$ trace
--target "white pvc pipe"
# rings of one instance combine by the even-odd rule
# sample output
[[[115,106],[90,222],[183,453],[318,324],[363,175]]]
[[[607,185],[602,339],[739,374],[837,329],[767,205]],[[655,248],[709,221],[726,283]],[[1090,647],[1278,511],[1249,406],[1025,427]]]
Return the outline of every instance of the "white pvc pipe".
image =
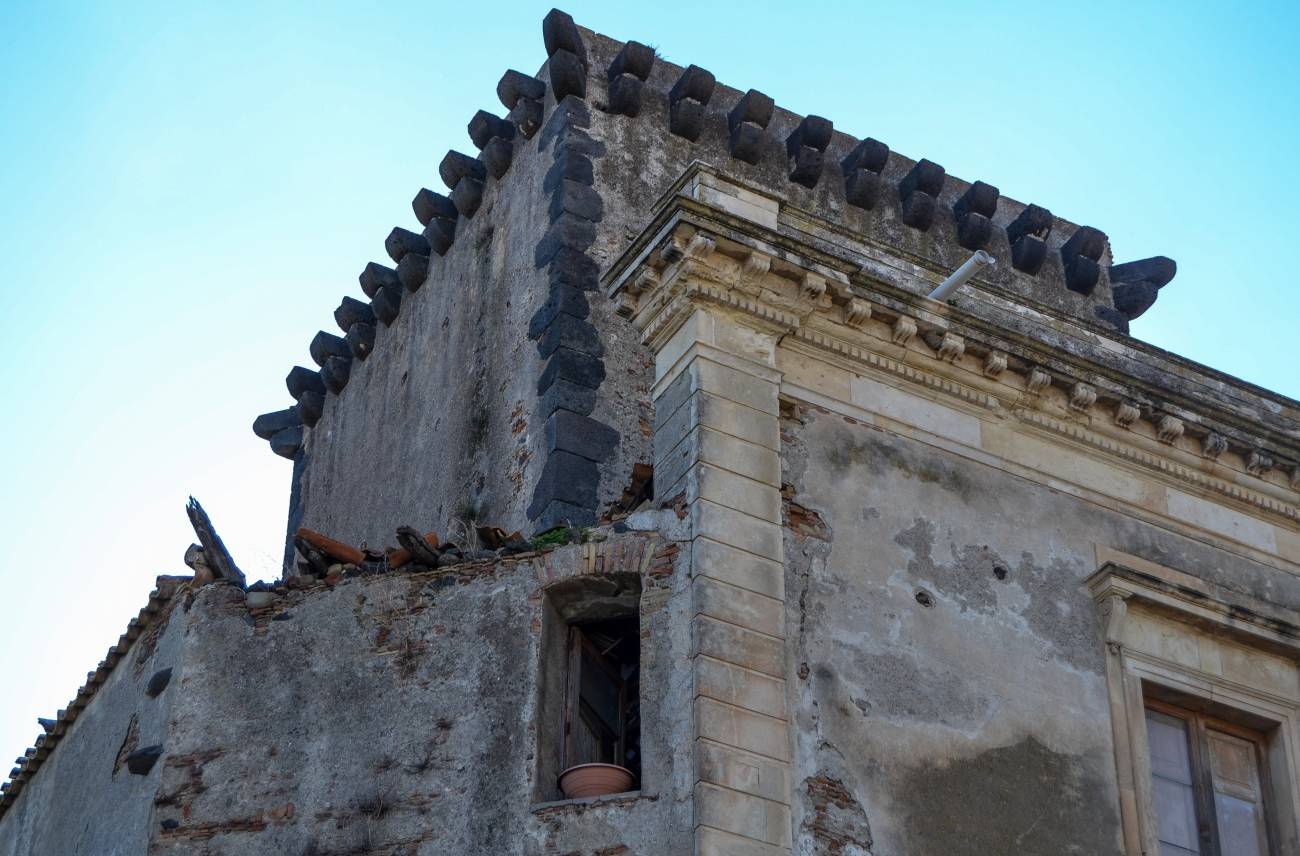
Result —
[[[940,301],[945,301],[972,277],[986,266],[992,266],[996,264],[994,257],[983,250],[977,250],[973,255],[928,295],[929,299]]]

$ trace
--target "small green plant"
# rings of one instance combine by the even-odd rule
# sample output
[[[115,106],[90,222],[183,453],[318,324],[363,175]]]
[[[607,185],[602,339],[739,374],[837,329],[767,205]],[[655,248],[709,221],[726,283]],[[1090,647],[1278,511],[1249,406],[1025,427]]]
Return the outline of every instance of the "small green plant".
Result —
[[[538,551],[553,547],[561,546],[569,543],[571,530],[565,527],[557,527],[538,535],[533,538],[530,543],[533,548]]]

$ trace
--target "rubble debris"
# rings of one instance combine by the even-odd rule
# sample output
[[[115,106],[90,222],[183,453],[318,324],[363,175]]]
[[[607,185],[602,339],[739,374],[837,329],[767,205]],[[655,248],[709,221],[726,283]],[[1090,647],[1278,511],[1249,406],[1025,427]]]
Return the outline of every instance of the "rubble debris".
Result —
[[[237,566],[212,524],[211,520],[196,499],[191,496],[186,510],[202,548],[203,563],[211,572],[214,579],[234,583],[243,589],[246,584],[245,576]],[[187,565],[191,557],[193,546],[186,553]],[[198,575],[196,567],[196,579]]]

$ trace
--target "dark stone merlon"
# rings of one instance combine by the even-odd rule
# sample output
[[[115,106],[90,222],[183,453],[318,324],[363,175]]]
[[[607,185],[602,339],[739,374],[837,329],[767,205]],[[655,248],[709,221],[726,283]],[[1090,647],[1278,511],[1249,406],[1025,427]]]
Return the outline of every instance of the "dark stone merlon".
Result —
[[[304,441],[304,434],[302,426],[288,428],[278,432],[269,439],[270,447],[274,453],[288,459],[293,460],[301,449]]]
[[[480,160],[455,151],[449,151],[444,157],[439,167],[440,177],[448,187],[452,189],[451,200],[460,214],[466,217],[472,217],[482,202],[483,184],[487,177],[486,165]]]
[[[505,108],[513,110],[521,100],[527,100],[539,102],[545,98],[545,83],[539,79],[512,69],[506,71],[498,83],[496,91],[499,99]]]
[[[545,82],[514,70],[508,70],[497,84],[497,94],[502,103],[510,112],[508,117],[525,138],[531,138],[541,126],[543,115],[543,100],[545,96]]]
[[[890,152],[888,146],[873,138],[865,138],[841,162],[845,183],[846,201],[850,204],[863,209],[872,209],[878,200],[882,183],[881,174],[888,160]]]
[[[458,215],[456,208],[449,198],[441,194],[422,188],[415,196],[412,201],[412,208],[418,221],[424,226],[428,226],[433,219],[437,218],[448,219],[454,221]]]
[[[375,329],[372,323],[356,323],[348,331],[346,337],[349,348],[354,357],[363,361],[368,357],[373,350],[375,338]]]
[[[552,91],[557,103],[570,95],[584,100],[586,98],[586,65],[578,56],[567,50],[558,50],[549,57],[547,67]]]
[[[609,109],[611,113],[634,117],[638,115],[641,109],[644,84],[648,78],[655,60],[655,51],[651,48],[636,41],[628,41],[611,63],[607,71],[609,99]]]
[[[400,312],[402,292],[400,288],[386,287],[377,292],[370,305],[375,317],[386,326],[390,326],[396,319]]]
[[[528,516],[537,523],[539,531],[565,523],[572,525],[589,525],[595,521],[595,507],[598,495],[599,475],[597,465],[594,461],[567,451],[557,450],[549,454],[537,483],[528,511]],[[562,503],[568,510],[570,516],[563,520],[547,520],[544,513],[555,502]]]
[[[670,122],[670,131],[693,142],[697,141],[702,132],[706,110],[716,85],[716,80],[713,74],[695,65],[691,65],[685,69],[669,92]]]
[[[319,366],[324,366],[327,360],[332,357],[342,357],[351,358],[351,354],[346,342],[343,338],[324,331],[319,331],[309,345],[309,352],[314,362]]]
[[[830,120],[814,115],[810,115],[805,117],[786,139],[786,148],[790,180],[805,187],[814,188],[822,173],[824,153],[830,142],[833,134],[833,126]]]
[[[481,181],[486,180],[487,174],[485,165],[477,159],[451,149],[444,157],[439,166],[439,174],[441,179],[449,189],[454,190],[462,178],[468,177]]]
[[[430,246],[431,251],[441,256],[447,252],[454,242],[456,229],[456,221],[439,217],[430,221],[423,233]]]
[[[902,204],[902,219],[904,223],[922,231],[928,231],[933,222],[938,197],[942,190],[945,178],[945,171],[943,167],[927,159],[923,159],[915,164],[899,185],[899,193]]]
[[[396,278],[406,290],[413,293],[419,290],[427,279],[430,260],[428,255],[410,253],[405,256],[398,265],[396,273]]]
[[[731,156],[755,166],[760,161],[766,131],[774,110],[774,102],[770,97],[751,88],[738,101],[728,115],[729,137],[729,151]]]
[[[585,72],[588,63],[586,49],[579,30],[571,16],[560,10],[554,8],[544,17],[542,25],[544,43],[548,57],[553,57],[558,51],[565,51],[574,55],[579,60]]]
[[[286,386],[290,394],[295,400],[300,399],[305,392],[325,393],[325,386],[318,372],[301,366],[294,366],[286,377]]]
[[[428,255],[429,249],[427,240],[421,235],[401,227],[395,227],[385,240],[385,250],[395,263],[399,263],[406,254],[413,253]]]
[[[323,412],[324,402],[324,392],[307,391],[299,398],[297,406],[304,425],[308,427],[314,427],[318,422]]]
[[[492,137],[479,155],[485,165],[489,174],[494,178],[501,179],[509,169],[513,159],[514,146],[511,140],[500,137]]]
[[[1110,266],[1109,275],[1113,296],[1114,308],[1128,321],[1137,319],[1153,305],[1157,298],[1159,290],[1174,278],[1177,268],[1176,262],[1168,257],[1158,256],[1152,258]]]
[[[252,427],[256,436],[264,440],[269,440],[275,433],[288,428],[296,427],[302,424],[302,419],[296,406],[282,410],[260,415],[255,419]]]
[[[470,137],[476,147],[481,150],[486,147],[489,141],[495,138],[510,140],[514,138],[516,129],[513,123],[480,109],[468,124],[467,129]]]
[[[372,262],[367,265],[358,278],[361,289],[368,298],[373,298],[380,288],[395,284],[397,280],[396,272],[392,268]]]
[[[334,317],[340,329],[346,332],[356,323],[369,324],[373,325],[375,320],[374,314],[370,307],[365,303],[349,296],[345,296],[334,313]]]
[[[468,175],[459,180],[451,195],[451,199],[462,216],[468,219],[473,217],[481,205],[484,191],[484,182]]]
[[[1052,230],[1054,219],[1050,210],[1034,204],[1026,206],[1006,230],[1012,253],[1012,265],[1018,270],[1034,276],[1038,273],[1046,257],[1046,242]]]
[[[1067,288],[1079,294],[1090,295],[1096,287],[1100,277],[1100,266],[1099,261],[1105,249],[1107,240],[1104,233],[1092,227],[1082,226],[1077,229],[1061,248],[1061,254],[1064,267]]]
[[[995,213],[1000,195],[998,188],[982,181],[977,181],[971,185],[952,207],[957,226],[958,243],[967,249],[976,250],[984,248],[991,238],[993,229],[992,219]]]
[[[330,357],[320,369],[320,376],[327,390],[332,393],[339,394],[349,381],[352,358],[350,352],[346,357],[338,356]]]

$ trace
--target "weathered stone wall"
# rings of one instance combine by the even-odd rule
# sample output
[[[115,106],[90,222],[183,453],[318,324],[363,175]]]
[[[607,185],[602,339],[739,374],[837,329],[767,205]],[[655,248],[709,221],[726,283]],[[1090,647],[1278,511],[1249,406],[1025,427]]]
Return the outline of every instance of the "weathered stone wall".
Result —
[[[878,856],[978,853],[1114,853],[1121,847],[1102,631],[1097,608],[1082,581],[1096,571],[1098,545],[1158,562],[1290,609],[1300,605],[1300,581],[1291,575],[997,469],[835,414],[799,405],[783,420],[789,653],[796,718],[796,854],[869,853]]]
[[[689,688],[678,665],[687,650],[685,605],[673,599],[675,548],[652,535],[628,534],[547,553],[422,573],[394,573],[285,593],[271,609],[250,613],[241,591],[220,585],[201,589],[186,620],[186,684],[176,697],[154,815],[153,854],[435,854],[528,854],[617,852],[670,853],[689,830],[690,809],[678,770],[689,759]],[[560,723],[541,721],[538,710],[544,589],[552,582],[587,573],[641,573],[644,581],[641,610],[645,768],[640,793],[612,800],[535,805],[538,741],[552,740]]]
[[[156,762],[147,774],[132,774],[124,763],[130,753],[165,742],[177,687],[186,678],[180,665],[186,622],[183,606],[176,601],[139,636],[82,710],[0,820],[0,856],[67,856],[72,853],[99,856],[135,856],[144,852],[153,829],[152,802],[162,774],[162,765]],[[145,688],[158,670],[173,668],[168,688],[152,698]]]

